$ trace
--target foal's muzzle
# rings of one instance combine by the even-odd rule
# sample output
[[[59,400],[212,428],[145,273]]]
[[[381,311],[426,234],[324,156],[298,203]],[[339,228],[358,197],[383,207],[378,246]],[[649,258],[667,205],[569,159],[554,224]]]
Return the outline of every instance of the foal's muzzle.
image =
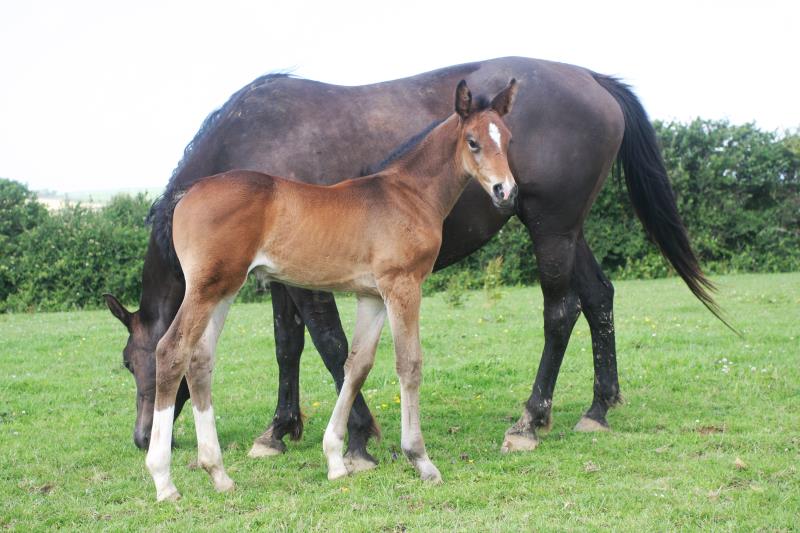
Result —
[[[518,190],[516,183],[510,185],[505,182],[501,183],[496,183],[492,188],[492,196],[493,204],[498,208],[504,211],[511,210],[515,207]]]

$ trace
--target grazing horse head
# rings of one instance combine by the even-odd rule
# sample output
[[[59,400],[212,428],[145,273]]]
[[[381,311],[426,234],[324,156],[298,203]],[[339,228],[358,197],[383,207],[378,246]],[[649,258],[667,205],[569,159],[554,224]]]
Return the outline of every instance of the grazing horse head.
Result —
[[[159,339],[158,330],[143,324],[142,310],[131,312],[120,303],[117,298],[110,294],[103,294],[104,298],[110,311],[126,328],[129,334],[127,342],[123,352],[123,364],[134,377],[137,389],[136,400],[137,412],[133,435],[134,444],[140,449],[145,450],[149,447],[155,398],[156,363],[153,354],[156,345]],[[181,384],[179,392],[180,403],[176,408],[176,417],[185,400],[189,398],[188,387],[184,380]]]
[[[477,180],[480,185],[490,196],[495,207],[506,210],[514,207],[517,194],[517,186],[507,160],[508,147],[511,139],[511,134],[501,117],[505,116],[511,110],[518,86],[516,79],[511,79],[510,83],[489,102],[482,99],[473,104],[471,93],[464,79],[459,83],[456,92],[455,111],[463,122],[461,130],[460,157],[466,173]]]
[[[139,312],[131,312],[127,309],[111,294],[104,294],[105,301],[112,314],[125,326],[129,333],[128,341],[123,351],[123,364],[134,376],[137,388],[137,414],[134,432],[134,442],[138,448],[144,449],[148,448],[155,396],[155,361],[147,347],[151,342],[145,328],[140,327]]]

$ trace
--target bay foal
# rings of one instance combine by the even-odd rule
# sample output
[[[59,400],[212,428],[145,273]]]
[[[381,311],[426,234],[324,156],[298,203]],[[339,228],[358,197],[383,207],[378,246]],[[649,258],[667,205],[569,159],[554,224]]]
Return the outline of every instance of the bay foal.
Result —
[[[501,118],[511,110],[517,86],[514,79],[492,101],[475,104],[464,80],[456,88],[455,113],[432,128],[427,134],[380,173],[327,187],[304,184],[250,171],[233,171],[198,181],[175,204],[172,222],[172,243],[187,283],[184,299],[174,320],[156,348],[156,392],[152,436],[146,461],[156,486],[158,501],[180,497],[170,477],[172,427],[176,393],[184,375],[191,393],[198,443],[198,462],[211,476],[217,491],[231,490],[234,484],[224,471],[211,400],[211,386],[215,347],[229,307],[251,270],[270,280],[307,288],[352,291],[359,297],[352,345],[345,367],[345,380],[323,439],[329,480],[348,474],[342,454],[347,418],[353,402],[371,368],[384,319],[388,316],[396,351],[396,367],[401,387],[401,448],[424,480],[441,482],[441,475],[426,453],[419,420],[419,393],[422,359],[418,325],[422,282],[432,270],[441,244],[443,222],[471,177],[476,179],[499,208],[513,207],[517,188],[506,157],[511,134]]]

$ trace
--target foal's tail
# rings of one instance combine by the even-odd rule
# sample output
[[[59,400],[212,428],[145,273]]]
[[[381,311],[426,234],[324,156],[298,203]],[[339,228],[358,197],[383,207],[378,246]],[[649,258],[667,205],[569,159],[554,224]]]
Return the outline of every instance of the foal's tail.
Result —
[[[595,80],[615,98],[622,110],[625,122],[625,129],[620,149],[618,153],[616,171],[623,170],[629,195],[635,211],[650,238],[658,247],[695,296],[720,320],[735,333],[740,333],[723,318],[721,310],[710,293],[716,290],[713,284],[702,271],[697,258],[690,244],[686,229],[677,210],[674,194],[669,181],[654,130],[642,105],[629,86],[612,77],[592,73]]]

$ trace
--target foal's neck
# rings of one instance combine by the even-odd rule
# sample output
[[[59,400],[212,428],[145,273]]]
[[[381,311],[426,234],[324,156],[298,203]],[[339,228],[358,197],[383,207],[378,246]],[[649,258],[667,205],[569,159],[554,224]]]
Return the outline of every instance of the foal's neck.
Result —
[[[407,182],[408,186],[416,191],[420,197],[436,210],[443,220],[451,211],[470,178],[462,169],[462,165],[455,159],[459,140],[458,133],[460,118],[454,114],[437,126],[421,140],[419,144],[396,163],[395,170],[400,179]]]

